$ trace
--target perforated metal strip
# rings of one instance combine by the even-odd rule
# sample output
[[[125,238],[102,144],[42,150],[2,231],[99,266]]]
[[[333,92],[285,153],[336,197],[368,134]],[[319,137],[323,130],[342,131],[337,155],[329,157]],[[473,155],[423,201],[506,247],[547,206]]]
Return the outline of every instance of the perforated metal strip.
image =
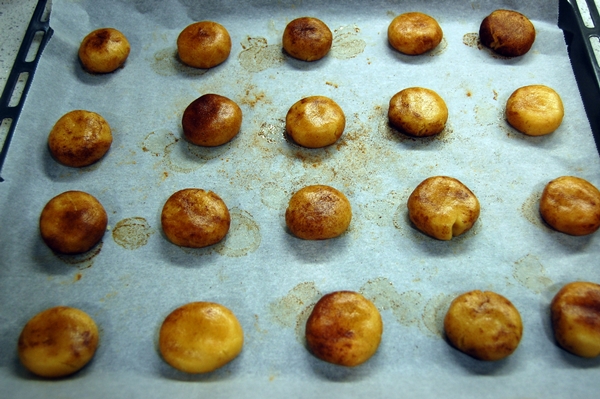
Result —
[[[599,153],[600,151],[600,62],[598,54],[598,42],[600,38],[600,17],[596,0],[559,0],[559,18],[558,25],[565,33],[565,37],[572,66],[579,89],[596,143]],[[587,24],[581,13],[582,8],[586,14]]]
[[[1,175],[2,170],[17,123],[37,66],[45,46],[53,34],[53,30],[49,25],[49,18],[44,21],[47,0],[39,0],[37,4],[26,32],[18,52],[13,66],[6,82],[6,85],[0,98],[0,124],[8,128],[5,139],[0,152],[0,182],[4,181]],[[28,60],[28,56],[31,57],[30,50],[39,38],[39,45],[33,59]],[[14,91],[20,83],[23,89],[16,92]],[[13,98],[13,95],[20,97],[17,99]],[[23,77],[27,78],[23,84]]]

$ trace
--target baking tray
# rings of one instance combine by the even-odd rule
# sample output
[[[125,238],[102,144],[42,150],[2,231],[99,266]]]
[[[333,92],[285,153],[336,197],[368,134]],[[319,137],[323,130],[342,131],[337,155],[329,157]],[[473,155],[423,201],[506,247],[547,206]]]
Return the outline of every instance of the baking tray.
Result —
[[[0,382],[10,397],[200,396],[231,397],[397,396],[400,391],[412,397],[595,397],[600,385],[598,360],[585,360],[569,355],[555,345],[548,320],[548,303],[563,283],[580,279],[598,281],[599,237],[568,237],[544,226],[535,207],[544,183],[559,175],[576,174],[600,186],[600,161],[567,53],[562,30],[557,28],[558,5],[547,2],[383,2],[367,5],[362,2],[283,1],[213,2],[133,2],[54,1],[51,24],[55,32],[40,60],[2,170],[0,229]],[[158,327],[166,315],[179,305],[196,300],[216,301],[234,310],[244,328],[246,341],[243,352],[234,362],[210,375],[195,376],[176,372],[162,361],[156,349]],[[303,347],[302,328],[311,306],[322,294],[341,289],[359,290],[377,304],[384,321],[384,337],[378,353],[367,363],[352,370],[319,362]],[[71,305],[87,311],[101,327],[100,346],[92,362],[74,376],[56,381],[39,380],[22,369],[16,357],[16,340],[23,325],[36,312],[55,305]],[[523,316],[525,332],[519,349],[508,359],[494,363],[480,363],[452,349],[444,340],[440,320],[454,295],[472,289],[492,289],[513,301]],[[434,241],[412,228],[406,216],[406,198],[421,180],[435,174],[449,174],[468,184],[482,202],[482,214],[473,231],[450,242]],[[41,241],[36,225],[41,209],[52,196],[72,188],[93,193],[109,212],[109,227],[101,245],[85,256],[61,257],[51,253]],[[210,189],[222,196],[234,217],[226,242],[203,250],[185,250],[169,244],[160,230],[160,209],[170,194],[186,186]],[[287,233],[283,219],[286,201],[295,190],[312,183],[329,183],[347,194],[355,214],[349,231],[338,239],[319,242],[300,241]],[[62,167],[50,158],[45,142],[49,129],[62,114],[77,107],[98,111],[112,124],[115,141],[106,159],[80,171]],[[245,115],[241,133],[230,145],[205,151],[181,140],[180,115],[189,102],[205,92],[217,92],[238,101]],[[323,150],[305,150],[289,142],[283,134],[285,113],[298,98],[319,93],[334,98],[346,113],[348,126],[339,144]],[[438,138],[417,140],[400,135],[386,124],[387,101],[396,91],[416,84],[437,90],[450,106],[449,128]],[[541,139],[523,137],[504,122],[502,106],[512,91],[522,85],[541,82],[556,88],[564,99],[567,116],[557,133]],[[191,70],[174,61],[174,42],[182,27],[198,19],[215,19],[229,28],[234,45],[230,59],[220,67],[207,71]],[[516,59],[498,58],[477,43],[476,34],[481,18],[500,7],[516,9],[533,18],[539,36],[529,55]],[[394,15],[416,9],[436,16],[446,35],[439,49],[423,57],[403,57],[387,47],[385,32]],[[80,40],[90,30],[109,24],[121,29],[133,45],[126,67],[106,77],[83,73],[75,55]],[[334,50],[323,62],[307,64],[290,59],[281,53],[280,38],[287,21],[302,15],[319,15],[335,32]]]

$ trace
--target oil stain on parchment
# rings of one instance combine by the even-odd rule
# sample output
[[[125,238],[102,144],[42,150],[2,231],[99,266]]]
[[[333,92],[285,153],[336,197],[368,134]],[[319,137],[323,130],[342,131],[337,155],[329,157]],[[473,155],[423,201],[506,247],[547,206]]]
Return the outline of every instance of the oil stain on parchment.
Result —
[[[145,218],[139,217],[130,217],[117,222],[112,232],[113,239],[117,244],[126,249],[134,250],[146,245],[149,239],[155,232],[155,231],[149,224]]]
[[[358,37],[360,30],[357,26],[343,26],[334,30],[333,35],[334,36],[330,53],[332,57],[343,60],[353,58],[362,53],[363,53],[367,43],[362,39]]]
[[[550,229],[545,223],[542,218],[539,209],[539,204],[541,196],[541,192],[534,192],[528,197],[522,205],[520,211],[523,216],[530,222],[534,225],[540,228],[545,229]]]
[[[383,276],[368,281],[358,290],[364,297],[372,301],[379,311],[390,310],[399,324],[409,327],[416,327],[428,337],[441,337],[443,333],[443,318],[453,296],[445,294],[440,294],[426,301],[420,293],[413,290],[398,292],[391,281]],[[294,287],[283,297],[270,303],[269,308],[271,318],[277,324],[286,328],[295,328],[297,340],[305,344],[305,325],[315,305],[323,295],[317,288],[314,282],[304,282]]]
[[[417,326],[422,332],[424,329],[422,318],[424,300],[421,293],[412,290],[403,292],[398,292],[390,280],[384,277],[380,277],[369,281],[360,288],[359,292],[374,303],[377,308],[381,310],[390,310],[398,322],[405,326]]]
[[[312,309],[316,303],[323,295],[316,287],[315,282],[305,282],[297,285],[293,288],[283,297],[269,304],[269,311],[271,319],[280,326],[287,328],[294,328],[299,342],[304,344],[305,340],[304,335],[304,329],[308,318]]]
[[[478,33],[466,33],[463,37],[463,42],[466,46],[474,48],[481,50],[482,49],[482,45]]]
[[[448,294],[441,293],[430,299],[426,304],[424,309],[422,318],[424,324],[431,336],[436,337],[443,338],[444,334],[444,326],[443,326],[445,315],[452,301],[457,296]]]
[[[88,251],[84,253],[71,255],[66,254],[54,253],[56,257],[66,264],[74,266],[81,270],[93,267],[95,257],[100,253],[103,246],[103,242],[101,240],[97,245]]]
[[[152,155],[158,159],[154,168],[165,167],[172,171],[180,173],[189,173],[201,168],[208,161],[219,157],[228,151],[231,147],[230,143],[217,147],[203,147],[197,146],[175,136],[172,132],[164,130],[148,133],[141,145],[143,151]]]
[[[209,70],[190,67],[182,63],[179,59],[176,48],[172,47],[168,47],[160,50],[154,53],[153,57],[149,59],[152,70],[159,75],[164,76],[171,76],[179,74],[182,74],[190,76],[200,76],[205,74]]]
[[[553,282],[550,278],[547,277],[545,270],[538,258],[530,254],[528,254],[514,263],[513,268],[513,277],[522,285],[534,293],[540,293],[552,286]]]
[[[424,335],[434,338],[441,338],[443,335],[443,320],[447,309],[454,296],[447,294],[439,294],[427,300],[419,292],[412,290],[402,292],[398,292],[389,279],[380,277],[369,281],[359,290],[365,297],[369,299],[376,305],[379,310],[391,310],[396,320],[402,325],[409,327],[417,327]]]
[[[260,189],[261,201],[264,205],[274,210],[278,210],[285,209],[291,195],[290,195],[289,191],[285,189],[279,184],[277,182],[271,181],[263,184]]]
[[[240,257],[245,256],[256,251],[259,247],[262,239],[259,226],[256,222],[251,214],[238,208],[233,208],[230,210],[231,220],[231,224],[225,240],[215,248],[218,253],[230,257]]]
[[[276,67],[283,63],[285,59],[281,45],[269,45],[266,38],[260,37],[252,37],[248,36],[244,41],[240,43],[243,49],[240,53],[238,57],[241,66],[246,70],[250,72],[260,72],[273,67]]]

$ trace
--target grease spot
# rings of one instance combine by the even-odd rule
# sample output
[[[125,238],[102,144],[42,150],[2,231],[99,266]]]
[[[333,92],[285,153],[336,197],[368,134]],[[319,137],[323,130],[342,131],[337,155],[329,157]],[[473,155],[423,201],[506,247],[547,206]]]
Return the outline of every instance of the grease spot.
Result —
[[[189,173],[201,168],[208,161],[219,157],[226,153],[231,147],[231,142],[219,147],[203,147],[194,145],[184,140],[177,138],[172,132],[165,130],[159,130],[148,134],[142,143],[142,150],[158,158],[154,168],[165,167],[175,172],[184,173]],[[165,178],[169,176],[166,173]]]
[[[416,326],[423,331],[422,319],[423,299],[420,293],[412,290],[400,293],[395,288],[390,280],[384,277],[379,277],[366,283],[360,288],[359,292],[372,301],[379,310],[391,310],[396,320],[401,324],[407,326]]]
[[[469,47],[476,48],[480,50],[481,50],[483,46],[480,41],[478,33],[466,33],[463,37],[463,43]]]
[[[433,49],[426,53],[429,56],[437,56],[441,54],[447,49],[448,45],[447,41],[445,37],[444,38],[443,36],[441,41],[436,48]]]
[[[95,257],[100,253],[103,246],[103,241],[100,241],[95,247],[85,253],[73,255],[54,253],[56,257],[66,264],[76,266],[80,270],[89,268],[93,266]]]
[[[248,36],[245,40],[240,43],[243,49],[240,53],[238,57],[241,66],[249,72],[260,72],[269,68],[277,66],[284,62],[285,58],[282,52],[282,47],[279,45],[269,45],[266,39],[262,37],[255,37],[255,38]]]
[[[200,76],[206,73],[206,69],[193,68],[184,64],[179,60],[176,47],[169,47],[159,50],[154,53],[153,57],[149,59],[151,68],[156,74],[163,76],[172,76],[181,73],[191,76]]]
[[[425,306],[423,314],[423,322],[430,336],[442,338],[444,335],[444,328],[443,324],[445,316],[450,304],[455,297],[455,295],[445,294],[442,293],[430,299]]]
[[[535,192],[529,196],[522,205],[520,210],[522,215],[531,223],[536,226],[544,229],[548,229],[540,214],[539,209],[539,203],[541,196],[541,192]]]
[[[334,36],[330,53],[332,57],[343,60],[353,58],[362,53],[366,46],[366,42],[358,37],[357,37],[360,30],[356,25],[352,26],[343,26],[333,31]]]
[[[547,277],[545,270],[538,258],[530,254],[528,254],[514,263],[513,270],[513,277],[522,285],[534,293],[540,293],[542,292],[553,284],[552,280]]]
[[[299,342],[304,343],[304,331],[306,322],[315,304],[323,295],[316,287],[315,282],[305,282],[297,285],[289,291],[287,295],[269,304],[269,309],[270,315],[274,322],[283,327],[295,329],[296,335]]]
[[[149,239],[155,232],[144,218],[140,217],[130,217],[132,218],[127,218],[120,221],[116,224],[112,232],[113,239],[117,244],[126,249],[133,250],[137,249],[147,244]]]
[[[262,238],[260,232],[260,228],[250,213],[238,208],[233,208],[230,210],[231,220],[231,224],[225,240],[216,246],[216,251],[222,255],[230,257],[242,257],[254,252],[259,248]]]
[[[261,193],[261,202],[266,206],[274,210],[281,210],[286,208],[289,200],[290,195],[288,191],[275,182],[268,182],[263,184],[260,191]]]

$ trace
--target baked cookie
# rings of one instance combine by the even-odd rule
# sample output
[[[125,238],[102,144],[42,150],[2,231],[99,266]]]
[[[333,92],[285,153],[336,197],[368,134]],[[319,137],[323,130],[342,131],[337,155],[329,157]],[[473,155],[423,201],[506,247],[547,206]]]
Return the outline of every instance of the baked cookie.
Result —
[[[402,53],[409,55],[419,55],[431,50],[438,46],[441,41],[443,36],[443,32],[436,20],[428,15],[418,12],[408,12],[395,17],[388,27],[388,41],[393,48]]]
[[[83,311],[71,307],[59,306],[42,311],[27,322],[18,338],[18,354],[21,362],[30,372],[43,377],[54,378],[63,377],[75,373],[86,365],[93,357],[97,348],[99,339],[98,329],[93,319]]]
[[[479,360],[493,361],[502,359],[512,354],[519,345],[523,330],[521,318],[519,312],[509,300],[502,296],[493,292],[475,290],[461,295],[454,299],[449,308],[444,320],[444,328],[446,336],[452,345],[461,351]]]
[[[389,105],[388,116],[390,124],[397,129],[409,135],[419,137],[426,137],[441,133],[445,127],[448,117],[448,109],[443,99],[434,91],[429,89],[418,87],[412,87],[403,90],[395,94],[391,99]]]
[[[226,235],[230,226],[230,214],[226,205],[218,195],[211,191],[193,188],[188,188],[176,192],[165,202],[161,215],[162,228],[166,236],[173,244],[184,247],[199,248],[209,246],[220,242]]]
[[[184,111],[182,119],[182,125],[184,134],[187,140],[196,145],[212,147],[222,145],[232,140],[238,133],[241,127],[242,121],[242,112],[239,106],[233,101],[223,96],[215,94],[205,94],[192,102]]]
[[[480,26],[479,35],[481,43],[501,55],[509,57],[521,56],[527,53],[530,49],[535,41],[536,33],[534,26],[528,18],[524,15],[515,11],[501,9],[493,12],[483,20]]]
[[[333,238],[338,236],[345,232],[350,224],[352,217],[352,211],[350,203],[343,193],[332,187],[324,185],[313,185],[302,188],[291,197],[285,216],[286,224],[290,231],[297,237],[308,240],[319,240]]]
[[[328,97],[320,96],[312,96],[300,100],[293,105],[289,110],[286,116],[286,131],[293,141],[302,146],[309,148],[321,148],[335,143],[341,136],[345,128],[345,116],[343,111],[340,106]]]
[[[561,98],[558,93],[551,88],[543,85],[531,85],[522,87],[513,92],[507,101],[506,106],[506,117],[508,122],[517,130],[525,134],[533,136],[539,136],[548,134],[553,132],[561,125],[564,114],[564,108]]]
[[[208,302],[193,302],[182,306],[175,310],[166,317],[160,329],[159,338],[159,350],[164,360],[174,368],[187,373],[206,373],[211,372],[223,366],[233,360],[242,350],[244,339],[242,327],[234,314],[228,309],[220,304]]]
[[[228,57],[230,53],[232,44],[230,36],[226,28],[218,23],[210,21],[200,21],[192,24],[186,27],[179,35],[177,41],[178,54],[181,61],[191,67],[207,69],[218,65],[224,62]]]
[[[407,205],[410,219],[418,229],[430,236],[440,240],[450,240],[454,237],[464,233],[473,227],[480,214],[480,205],[477,198],[465,185],[455,178],[444,176],[435,176],[425,180],[416,187],[409,197]]]
[[[90,165],[101,159],[108,151],[111,146],[113,140],[110,126],[106,120],[100,115],[93,112],[82,110],[74,110],[62,116],[55,124],[49,134],[48,139],[48,146],[51,153],[55,160],[64,165],[72,167],[82,167]]]
[[[91,32],[84,38],[80,45],[78,53],[80,61],[85,69],[92,73],[109,73],[114,71],[124,64],[130,52],[130,45],[126,37],[118,30],[111,28],[102,28]]]
[[[383,325],[381,316],[374,304],[359,293],[348,291],[339,291],[325,295],[317,302],[306,323],[305,334],[308,347],[315,356],[327,362],[339,365],[351,367],[357,366],[365,362],[373,356],[378,349],[383,331]]]
[[[307,17],[303,17],[291,21],[286,27],[284,31],[282,40],[284,50],[291,56],[297,59],[305,61],[315,61],[324,57],[329,51],[332,45],[333,37],[332,33],[326,24],[317,18]]]
[[[83,253],[93,248],[102,238],[106,230],[108,221],[107,214],[104,208],[98,200],[90,194],[79,191],[67,191],[51,199],[42,210],[39,221],[39,227],[42,238],[48,247],[57,253],[68,254],[76,254]]]
[[[553,228],[558,231],[575,236],[587,235],[596,232],[600,226],[600,192],[596,187],[586,180],[572,176],[563,176],[549,182],[544,189],[540,201],[540,213],[543,219]]]
[[[600,355],[600,285],[589,282],[573,282],[565,285],[556,295],[551,302],[551,317],[555,338],[560,346],[566,350],[581,357],[592,358]]]

